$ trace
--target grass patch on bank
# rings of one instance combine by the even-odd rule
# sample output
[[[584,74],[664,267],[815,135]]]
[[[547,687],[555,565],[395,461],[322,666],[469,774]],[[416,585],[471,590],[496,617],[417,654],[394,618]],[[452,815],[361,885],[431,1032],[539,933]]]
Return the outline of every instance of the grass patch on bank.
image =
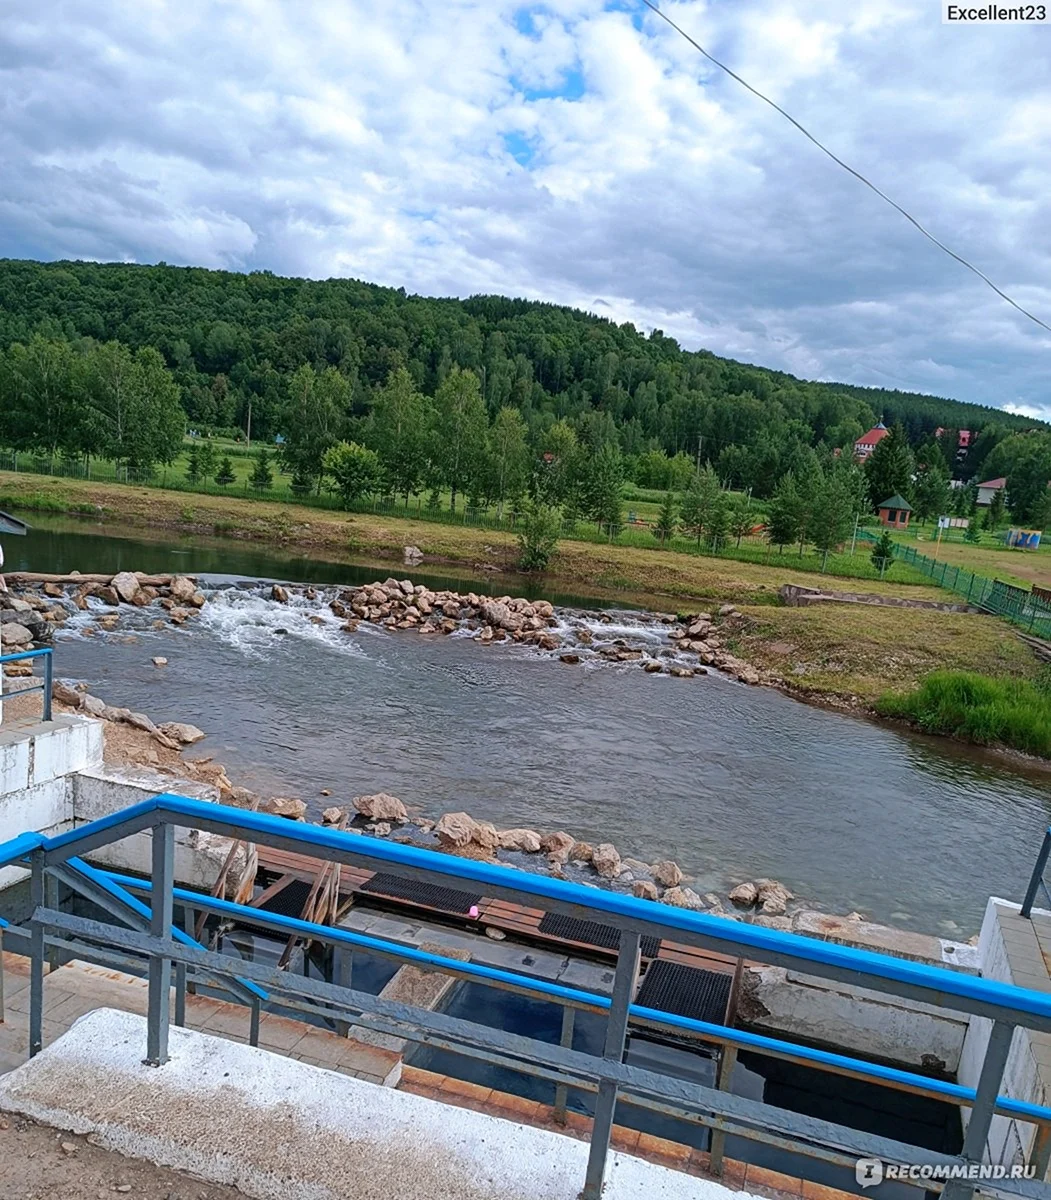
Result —
[[[1001,745],[1043,757],[1051,757],[1051,689],[1045,676],[1030,680],[992,678],[975,672],[942,670],[931,673],[912,691],[890,692],[881,697],[876,706],[881,715],[909,720],[926,732],[959,737],[980,745]]]
[[[873,707],[891,689],[915,690],[933,671],[972,672],[1009,682],[1036,681],[1041,668],[1032,652],[1007,623],[987,615],[877,606],[829,604],[800,608],[746,608],[749,619],[731,647],[749,662],[782,678],[798,692],[821,696],[852,696]]]

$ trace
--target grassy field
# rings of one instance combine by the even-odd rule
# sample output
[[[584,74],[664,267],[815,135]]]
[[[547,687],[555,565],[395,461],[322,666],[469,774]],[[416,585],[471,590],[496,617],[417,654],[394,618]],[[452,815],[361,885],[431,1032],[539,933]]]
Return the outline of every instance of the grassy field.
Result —
[[[782,677],[794,690],[819,696],[831,694],[854,696],[871,705],[889,690],[917,688],[930,672],[944,669],[978,672],[991,677],[1028,680],[1037,678],[1040,666],[1032,653],[1006,623],[990,616],[886,607],[821,605],[802,608],[752,608],[747,630],[738,638],[737,649],[745,659]]]
[[[1027,588],[1033,585],[1051,586],[1051,539],[1036,550],[1023,550],[1004,546],[1001,531],[994,535],[983,530],[979,544],[964,542],[961,530],[952,530],[950,540],[943,537],[941,543],[937,544],[937,530],[928,526],[903,534],[894,534],[894,540],[914,547],[916,551],[928,557],[984,575]]]

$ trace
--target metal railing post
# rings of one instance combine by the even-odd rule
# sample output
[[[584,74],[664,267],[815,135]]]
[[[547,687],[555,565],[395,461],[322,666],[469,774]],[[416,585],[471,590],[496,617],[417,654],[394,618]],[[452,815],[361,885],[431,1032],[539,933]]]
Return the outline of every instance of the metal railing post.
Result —
[[[567,1005],[562,1008],[562,1016],[560,1046],[568,1049],[572,1047],[575,1019],[575,1009]],[[557,1124],[565,1125],[568,1097],[568,1085],[559,1083],[556,1088],[553,1117]]]
[[[59,883],[51,871],[46,871],[44,879],[45,906],[55,910],[59,910]],[[53,945],[46,949],[47,973],[49,974],[56,970],[59,965],[59,949]]]
[[[1051,1125],[1045,1122],[1040,1124],[1036,1129],[1030,1153],[1029,1165],[1033,1168],[1035,1179],[1039,1181],[1045,1180],[1051,1160]]]
[[[620,1063],[623,1058],[627,1034],[629,1010],[633,1000],[640,959],[641,939],[639,933],[622,930],[620,937],[620,946],[608,1019],[603,1054],[604,1059]],[[598,1089],[585,1184],[579,1200],[600,1200],[617,1100],[617,1085],[614,1081],[602,1080]]]
[[[151,933],[152,937],[170,941],[172,932],[174,853],[174,826],[165,820],[152,829],[152,858]],[[170,1016],[171,958],[159,953],[150,957],[148,975],[148,1020],[146,1065],[161,1066],[168,1060],[168,1040]]]
[[[261,1008],[261,1000],[256,996],[251,1004],[249,1043],[252,1047],[257,1047],[259,1043]]]
[[[1021,908],[1020,917],[1029,918],[1033,904],[1051,852],[1051,827],[1045,833],[1030,879]]]
[[[44,656],[44,688],[43,711],[43,722],[52,722],[52,697],[53,675],[53,652],[49,649]]]
[[[175,1000],[173,1021],[176,1026],[185,1028],[186,1022],[187,969],[185,963],[175,963]]]
[[[30,920],[30,1005],[29,1028],[29,1056],[33,1058],[42,1048],[43,987],[44,977],[44,925],[38,920]],[[34,911],[44,906],[45,892],[45,869],[43,851],[39,850],[33,853],[31,867],[31,903]]]
[[[1006,1021],[998,1020],[993,1023],[960,1156],[972,1163],[981,1163],[986,1151],[988,1137],[1014,1033],[1014,1025]],[[975,1181],[961,1180],[950,1180],[942,1192],[943,1200],[970,1200],[974,1193]]]
[[[6,1020],[4,993],[4,969],[3,946],[3,931],[0,927],[0,1024],[4,1024]]]
[[[733,1071],[737,1061],[738,1051],[737,1046],[725,1045],[721,1053],[717,1075],[716,1088],[721,1091],[729,1091],[731,1083]],[[717,1176],[722,1176],[726,1133],[721,1129],[712,1129],[710,1143],[710,1171]]]

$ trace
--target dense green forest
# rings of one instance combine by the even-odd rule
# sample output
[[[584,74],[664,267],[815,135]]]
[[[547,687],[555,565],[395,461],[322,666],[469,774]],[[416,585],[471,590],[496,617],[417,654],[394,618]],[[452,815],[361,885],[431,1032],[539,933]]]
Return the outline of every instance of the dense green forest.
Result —
[[[574,455],[590,464],[574,485],[573,505],[594,514],[616,481],[685,492],[697,462],[710,462],[721,484],[769,499],[789,471],[801,478],[833,450],[846,449],[879,418],[899,426],[910,448],[919,452],[939,426],[978,433],[967,456],[946,455],[948,471],[963,479],[980,474],[986,458],[1014,440],[1032,460],[1034,439],[1048,443],[1047,426],[1000,410],[923,395],[803,381],[783,373],[681,348],[673,339],[564,307],[492,296],[434,300],[349,279],[319,281],[166,266],[0,260],[0,445],[54,456],[96,456],[124,463],[133,477],[144,477],[178,453],[184,428],[273,443],[280,437],[282,462],[304,491],[319,488],[324,477],[349,496],[382,487],[400,494],[442,491],[500,505],[546,474],[545,492],[565,503],[568,485],[557,478]]]

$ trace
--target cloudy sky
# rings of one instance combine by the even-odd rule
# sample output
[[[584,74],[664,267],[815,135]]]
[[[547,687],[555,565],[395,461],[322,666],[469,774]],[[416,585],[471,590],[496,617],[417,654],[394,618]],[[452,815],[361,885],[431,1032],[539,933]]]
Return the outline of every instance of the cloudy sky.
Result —
[[[1051,335],[1020,316],[810,145],[778,115],[726,77],[635,0],[554,0],[536,5],[474,0],[6,0],[0,22],[0,256],[155,261],[315,276],[349,275],[428,294],[510,293],[572,304],[674,335],[685,344],[819,378],[933,392],[1051,415]],[[665,9],[706,47],[783,106],[1024,304],[1051,323],[1051,27],[946,27],[937,0],[680,0]]]

